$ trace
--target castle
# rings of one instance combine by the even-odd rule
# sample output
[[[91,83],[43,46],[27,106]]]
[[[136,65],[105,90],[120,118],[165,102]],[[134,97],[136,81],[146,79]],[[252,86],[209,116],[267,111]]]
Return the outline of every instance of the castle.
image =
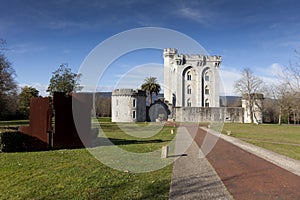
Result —
[[[214,56],[192,55],[177,55],[177,49],[172,48],[164,49],[163,57],[164,55],[164,96],[165,100],[171,103],[175,107],[220,107],[219,96],[219,68],[221,61],[221,56]]]
[[[146,103],[146,93],[140,90],[126,89],[117,89],[112,92],[112,122],[135,122],[144,121],[171,120],[183,122],[201,122],[226,121],[250,123],[249,108],[247,101],[243,99],[242,107],[228,108],[220,107],[220,86],[219,70],[221,62],[221,56],[193,55],[181,54],[179,55],[177,49],[173,48],[168,48],[163,50],[164,66],[164,98],[152,104],[147,108]],[[262,113],[258,111],[253,113],[255,122],[262,123]],[[257,105],[262,105],[262,98],[256,100]]]

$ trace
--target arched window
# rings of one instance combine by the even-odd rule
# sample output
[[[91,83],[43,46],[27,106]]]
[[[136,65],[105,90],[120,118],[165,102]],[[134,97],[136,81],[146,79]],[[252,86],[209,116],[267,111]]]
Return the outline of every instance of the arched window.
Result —
[[[187,107],[191,107],[191,102],[189,98],[187,101]]]
[[[205,107],[209,107],[209,100],[207,98],[205,101]]]
[[[136,107],[136,99],[133,99],[133,107]]]
[[[210,91],[209,92],[209,87],[207,86],[205,86],[205,94],[208,95],[209,95]]]
[[[192,80],[191,71],[188,71],[187,74],[187,80]]]
[[[191,94],[191,86],[189,84],[187,87],[187,94]]]
[[[205,81],[209,81],[210,80],[209,73],[207,71],[205,74],[204,80],[205,78]]]

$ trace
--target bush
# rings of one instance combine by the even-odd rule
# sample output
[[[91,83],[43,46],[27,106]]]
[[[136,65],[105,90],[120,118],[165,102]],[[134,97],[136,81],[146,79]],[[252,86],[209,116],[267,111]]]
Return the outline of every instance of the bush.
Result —
[[[37,138],[24,134],[18,131],[12,131],[6,130],[2,132],[0,132],[0,152],[15,152],[30,151],[43,150],[47,150],[48,148],[48,144],[42,141]]]

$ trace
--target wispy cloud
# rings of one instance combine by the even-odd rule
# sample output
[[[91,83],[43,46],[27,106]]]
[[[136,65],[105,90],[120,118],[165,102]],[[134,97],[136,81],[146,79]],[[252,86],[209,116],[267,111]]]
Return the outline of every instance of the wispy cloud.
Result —
[[[192,2],[194,1],[187,3],[183,4],[179,4],[179,6],[175,11],[175,15],[179,16],[179,17],[191,20],[204,25],[209,25],[218,15],[218,13],[216,11],[211,9],[209,5],[207,4],[204,6],[202,6],[202,3],[195,1],[197,2]]]
[[[234,92],[233,86],[234,82],[238,80],[240,77],[240,72],[235,69],[227,68],[226,68],[223,66],[220,70],[220,77],[221,81],[220,82],[220,91],[221,95],[228,95],[226,96],[236,95]]]
[[[154,63],[154,64],[149,63],[151,64],[146,64],[138,66],[123,74],[117,74],[116,77],[118,79],[114,88],[135,88],[133,89],[140,88],[140,87],[146,77],[153,76],[151,77],[156,77],[163,88],[163,80],[164,76],[163,67],[161,64]]]
[[[239,80],[241,77],[241,72],[234,68],[230,68],[226,67],[223,66],[220,70],[220,76],[221,80],[220,91],[222,95],[238,95],[234,93],[234,88],[233,86],[235,81]],[[278,63],[274,63],[269,66],[265,67],[258,71],[254,71],[255,75],[261,78],[266,85],[272,85],[277,84],[280,76],[282,76],[283,72],[283,66]]]
[[[31,53],[34,52],[39,52],[46,49],[46,47],[42,46],[38,46],[34,44],[24,43],[22,44],[17,44],[10,46],[8,46],[8,50],[13,53],[19,54],[23,54],[31,52]]]
[[[191,19],[198,22],[203,23],[207,20],[208,16],[204,15],[203,13],[198,10],[193,10],[195,9],[184,7],[186,8],[183,8],[179,9],[179,10],[178,14],[185,18]]]
[[[259,68],[257,72],[258,72],[260,76],[264,77],[275,78],[282,77],[283,75],[283,70],[284,66],[278,63],[272,63],[272,64],[266,67],[260,68]]]

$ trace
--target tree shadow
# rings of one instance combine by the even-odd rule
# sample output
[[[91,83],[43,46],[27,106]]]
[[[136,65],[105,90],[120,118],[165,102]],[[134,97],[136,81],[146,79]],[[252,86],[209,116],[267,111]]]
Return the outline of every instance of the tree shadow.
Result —
[[[101,146],[121,145],[141,144],[159,143],[167,142],[168,140],[155,139],[153,140],[128,140],[124,139],[110,138],[98,137],[93,141],[93,145],[94,147]]]

